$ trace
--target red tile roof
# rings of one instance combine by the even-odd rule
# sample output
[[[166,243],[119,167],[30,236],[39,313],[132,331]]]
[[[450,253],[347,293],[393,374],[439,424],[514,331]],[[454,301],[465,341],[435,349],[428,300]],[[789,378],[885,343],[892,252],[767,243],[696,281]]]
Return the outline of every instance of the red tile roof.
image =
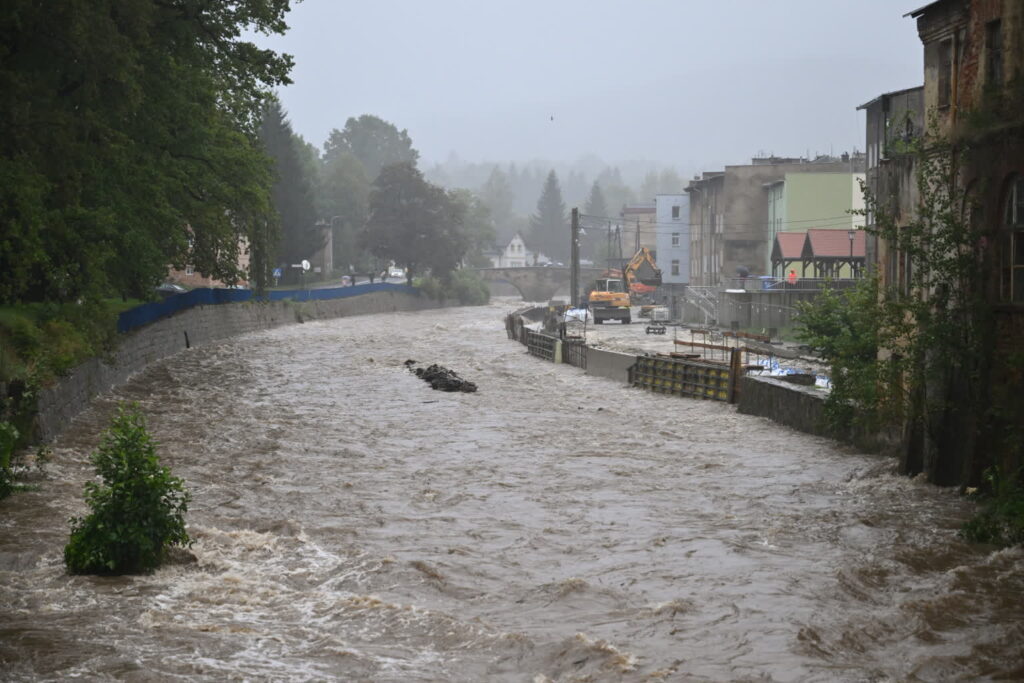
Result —
[[[849,258],[851,254],[851,243],[846,229],[808,229],[802,255],[803,259],[818,258]],[[855,230],[852,246],[852,257],[864,259],[865,255],[865,234],[863,230]]]
[[[781,232],[776,235],[776,242],[773,246],[772,255],[773,260],[797,260],[801,259],[804,245],[806,238],[806,232]]]

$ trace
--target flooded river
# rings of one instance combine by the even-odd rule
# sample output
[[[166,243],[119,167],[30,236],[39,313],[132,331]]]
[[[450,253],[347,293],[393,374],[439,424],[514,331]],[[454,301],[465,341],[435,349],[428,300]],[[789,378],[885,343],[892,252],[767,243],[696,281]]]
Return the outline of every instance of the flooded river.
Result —
[[[1024,553],[965,546],[955,534],[971,507],[954,493],[893,475],[892,463],[737,412],[725,404],[652,395],[529,357],[503,330],[504,305],[352,318],[290,326],[183,353],[152,367],[87,410],[56,445],[38,489],[0,502],[0,677],[11,680],[124,679],[447,681],[933,680],[1024,678]],[[194,499],[188,518],[196,562],[181,560],[147,577],[67,577],[61,564],[69,517],[85,511],[80,488],[90,473],[86,458],[119,400],[139,401],[161,446],[162,459],[191,487]],[[446,365],[480,386],[476,394],[436,393],[401,366],[408,359]]]

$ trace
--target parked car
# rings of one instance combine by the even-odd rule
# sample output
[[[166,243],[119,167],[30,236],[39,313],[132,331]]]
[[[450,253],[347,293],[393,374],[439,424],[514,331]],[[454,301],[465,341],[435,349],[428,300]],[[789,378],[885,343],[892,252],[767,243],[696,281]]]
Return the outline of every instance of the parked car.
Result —
[[[188,289],[174,283],[162,283],[162,284],[154,288],[154,290],[160,297],[165,298],[179,294],[187,293]]]
[[[394,267],[390,267],[387,272],[387,276],[390,278],[405,278],[405,272],[402,268]]]

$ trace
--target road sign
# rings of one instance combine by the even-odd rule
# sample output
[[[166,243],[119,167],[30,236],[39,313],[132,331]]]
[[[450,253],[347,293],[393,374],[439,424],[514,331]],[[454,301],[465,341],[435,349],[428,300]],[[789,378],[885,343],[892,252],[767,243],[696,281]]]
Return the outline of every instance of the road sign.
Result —
[[[278,278],[282,277],[282,269],[279,267],[273,269],[273,274],[272,272],[273,277]]]
[[[305,259],[301,261],[301,266],[304,272],[305,271],[309,271],[310,267],[310,265],[309,261]]]

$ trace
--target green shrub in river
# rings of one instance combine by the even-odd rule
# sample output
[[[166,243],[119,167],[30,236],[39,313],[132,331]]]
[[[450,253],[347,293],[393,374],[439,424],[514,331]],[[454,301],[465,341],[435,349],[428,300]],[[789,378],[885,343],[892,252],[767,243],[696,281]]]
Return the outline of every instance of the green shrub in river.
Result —
[[[90,457],[103,482],[90,482],[85,485],[85,499],[92,512],[83,517],[73,519],[70,539],[64,550],[65,564],[70,572],[78,574],[125,574],[151,571],[161,564],[169,547],[190,545],[191,541],[186,531],[184,517],[191,497],[180,478],[172,476],[169,468],[161,466],[155,450],[156,445],[146,430],[145,422],[137,407],[121,405],[98,449]]]

